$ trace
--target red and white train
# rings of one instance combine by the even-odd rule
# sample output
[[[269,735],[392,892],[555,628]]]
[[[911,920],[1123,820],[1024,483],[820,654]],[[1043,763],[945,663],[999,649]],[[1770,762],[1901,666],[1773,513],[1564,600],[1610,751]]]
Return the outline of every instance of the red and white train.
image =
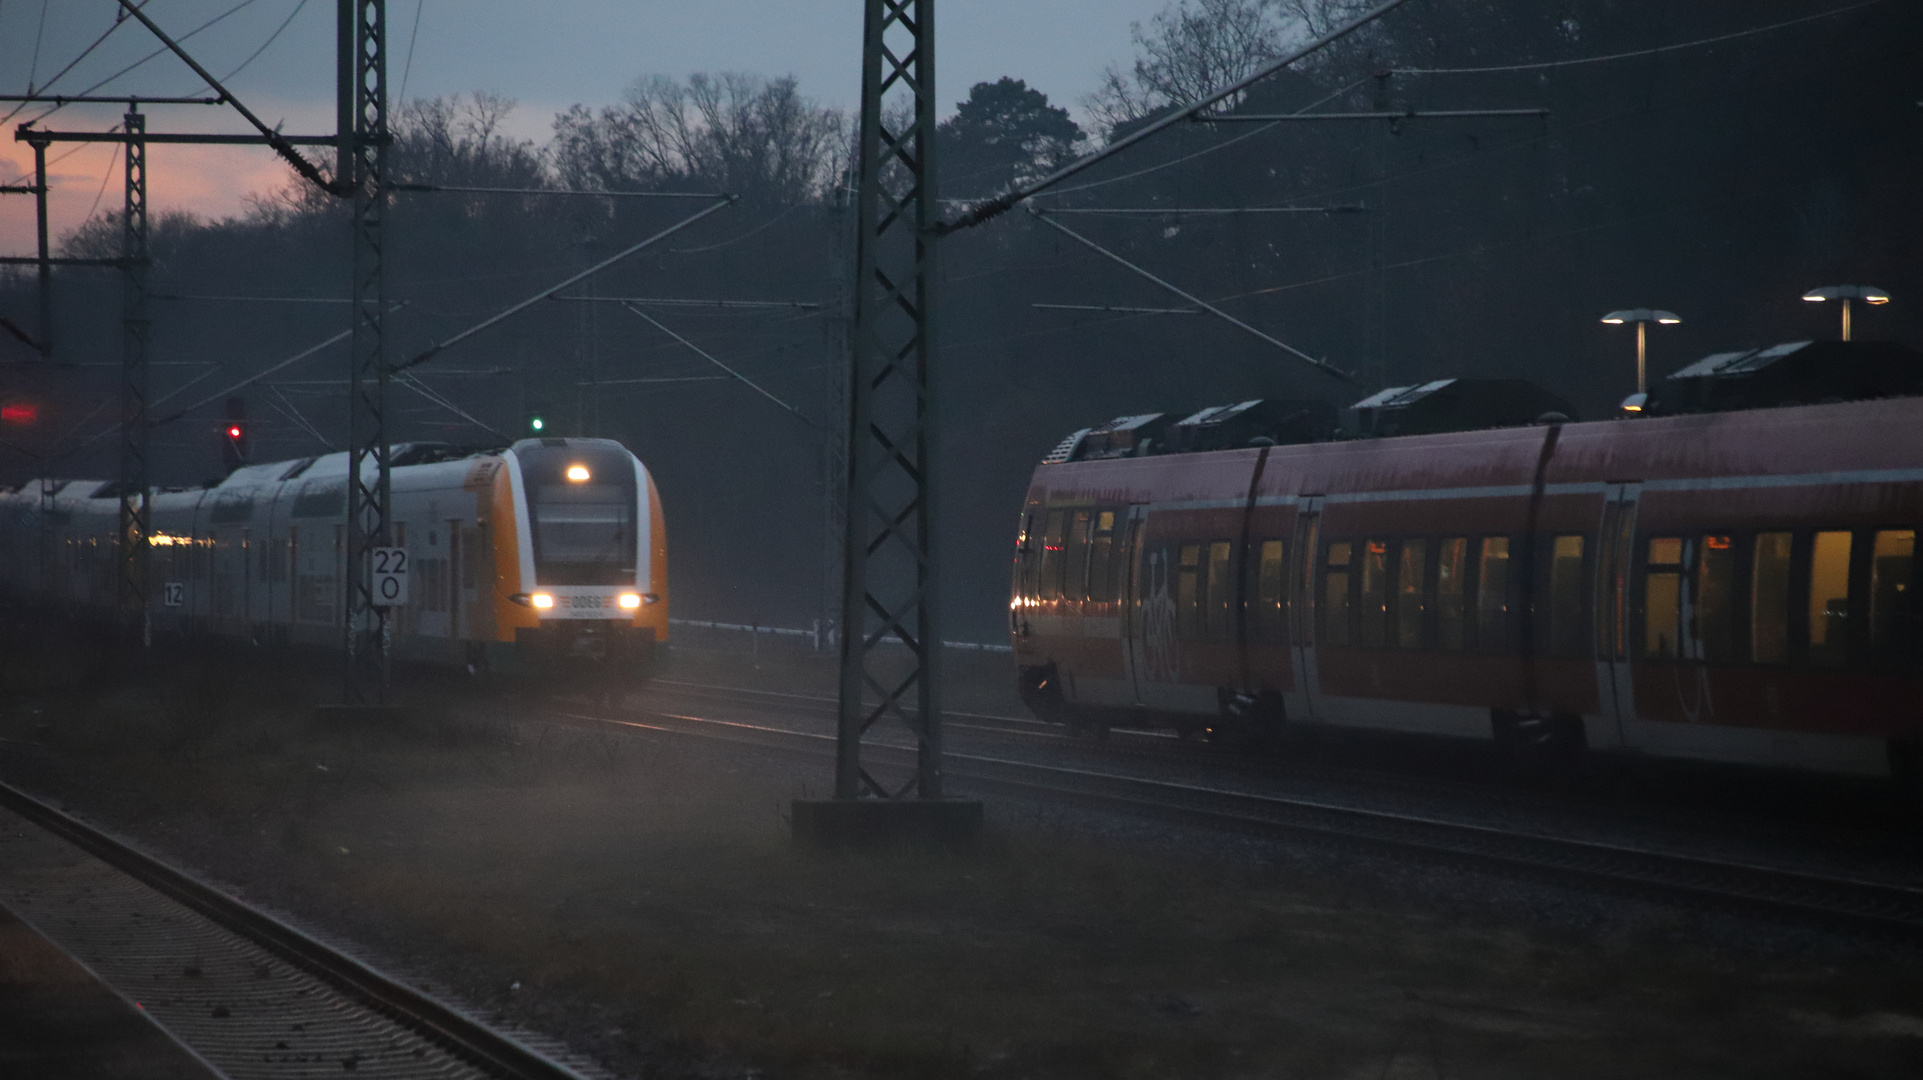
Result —
[[[398,660],[529,674],[592,659],[618,674],[644,675],[668,640],[666,535],[660,502],[647,468],[622,444],[605,439],[526,439],[504,449],[476,452],[434,444],[397,444],[391,460],[393,542],[410,560],[408,601],[391,612],[391,654]],[[147,600],[153,632],[198,634],[335,649],[344,647],[344,543],[347,454],[241,467],[213,487],[157,491],[151,500]],[[0,592],[65,609],[111,617],[117,602],[115,555],[120,501],[111,482],[32,480],[12,490],[0,488]]]
[[[1038,715],[1076,725],[1149,724],[1192,730],[1259,732],[1274,725],[1319,724],[1496,740],[1549,751],[1617,751],[1915,779],[1923,750],[1923,609],[1916,601],[1915,537],[1923,519],[1923,396],[1573,422],[1554,413],[1526,426],[1288,444],[1260,438],[1215,451],[1153,453],[1143,442],[1150,418],[1128,417],[1071,437],[1034,472],[1019,526],[1010,623],[1023,696]],[[1712,375],[1733,353],[1695,366]]]

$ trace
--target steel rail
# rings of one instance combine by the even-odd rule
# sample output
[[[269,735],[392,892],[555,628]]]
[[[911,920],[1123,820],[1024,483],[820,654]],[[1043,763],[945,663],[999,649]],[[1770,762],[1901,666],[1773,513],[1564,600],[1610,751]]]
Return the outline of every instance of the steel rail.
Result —
[[[583,1074],[374,969],[360,961],[85,822],[5,782],[0,782],[0,804],[176,902],[329,984],[368,1007],[426,1035],[474,1065],[506,1080],[588,1080]]]
[[[947,756],[949,777],[1183,819],[1202,824],[1472,863],[1672,897],[1680,896],[1761,911],[1825,920],[1913,937],[1923,936],[1923,887],[1667,851],[1647,846],[1537,834],[1426,815],[1350,806],[1319,799],[1261,794],[1113,772],[951,751]],[[568,715],[556,717],[572,722],[646,729],[814,756],[831,756],[834,736],[688,714],[645,710],[641,713],[667,724]],[[911,755],[912,746],[874,743],[875,750]]]

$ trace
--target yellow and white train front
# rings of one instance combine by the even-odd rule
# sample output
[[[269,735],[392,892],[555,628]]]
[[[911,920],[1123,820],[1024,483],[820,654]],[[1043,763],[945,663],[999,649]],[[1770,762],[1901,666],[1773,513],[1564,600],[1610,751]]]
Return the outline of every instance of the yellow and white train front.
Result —
[[[500,606],[499,639],[512,642],[516,665],[546,666],[577,660],[600,661],[625,673],[643,674],[667,640],[666,543],[659,498],[644,465],[617,441],[592,439],[535,439],[518,442],[503,455],[505,466],[495,485],[497,521],[512,522],[511,530],[497,530],[496,565],[506,603]]]

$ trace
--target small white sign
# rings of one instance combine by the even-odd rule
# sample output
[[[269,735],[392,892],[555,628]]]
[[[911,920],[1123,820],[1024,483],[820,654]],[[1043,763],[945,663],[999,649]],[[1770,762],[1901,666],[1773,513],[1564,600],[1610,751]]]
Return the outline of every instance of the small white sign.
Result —
[[[371,580],[374,605],[379,606],[405,606],[408,602],[408,556],[405,548],[393,547],[375,547],[370,549],[372,568]]]
[[[162,591],[163,605],[167,607],[179,607],[184,605],[185,582],[164,582]]]

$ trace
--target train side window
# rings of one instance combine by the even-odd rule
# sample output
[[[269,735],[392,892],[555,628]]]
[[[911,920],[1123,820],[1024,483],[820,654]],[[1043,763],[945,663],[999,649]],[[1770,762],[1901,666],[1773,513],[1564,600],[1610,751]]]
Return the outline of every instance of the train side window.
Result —
[[[1233,611],[1235,584],[1232,556],[1233,546],[1227,539],[1210,542],[1208,549],[1205,629],[1208,641],[1229,642],[1234,640]]]
[[[1133,521],[1121,519],[1118,523],[1121,534],[1116,540],[1111,553],[1109,586],[1111,590],[1108,599],[1119,607],[1127,599],[1131,576],[1135,573],[1136,564],[1140,556],[1142,524],[1140,518]]]
[[[1761,664],[1782,664],[1789,660],[1790,597],[1792,534],[1788,532],[1768,532],[1755,535],[1752,550],[1750,652],[1750,661]]]
[[[1583,653],[1583,577],[1585,537],[1578,534],[1556,536],[1552,541],[1549,588],[1549,652],[1551,656],[1578,657]]]
[[[1065,599],[1079,601],[1086,597],[1088,578],[1088,536],[1092,521],[1091,512],[1085,508],[1072,512],[1064,546],[1065,578],[1063,593]]]
[[[1879,660],[1908,660],[1915,656],[1918,614],[1914,599],[1914,530],[1883,530],[1875,534],[1872,549],[1870,596],[1870,646]]]
[[[1061,594],[1061,568],[1063,560],[1064,511],[1056,510],[1048,513],[1042,540],[1042,550],[1035,594],[1038,600],[1058,599]]]
[[[1706,535],[1700,538],[1695,577],[1695,594],[1693,598],[1696,640],[1700,649],[1700,659],[1713,663],[1729,663],[1738,660],[1739,628],[1738,624],[1736,548],[1731,537],[1724,535]]]
[[[1815,534],[1810,563],[1808,660],[1812,665],[1835,666],[1843,664],[1848,658],[1849,578],[1852,535],[1849,531],[1823,531]]]
[[[1679,623],[1681,611],[1681,585],[1683,569],[1683,542],[1681,538],[1651,538],[1648,543],[1644,612],[1645,657],[1675,659],[1679,652]]]
[[[1288,580],[1284,541],[1279,538],[1261,541],[1256,575],[1257,594],[1254,612],[1255,641],[1267,644],[1282,644],[1286,640],[1284,632],[1287,603],[1286,589]]]
[[[1361,555],[1359,599],[1356,611],[1359,645],[1371,648],[1382,648],[1388,644],[1389,588],[1389,541],[1372,539],[1363,541]]]
[[[1466,587],[1468,538],[1444,538],[1439,544],[1437,566],[1437,616],[1438,646],[1444,650],[1461,651],[1466,647],[1467,612],[1466,607]]]
[[[1348,646],[1351,642],[1350,566],[1352,557],[1352,544],[1345,540],[1328,543],[1327,549],[1323,604],[1324,643],[1331,646]]]
[[[1201,544],[1186,544],[1180,547],[1177,572],[1176,618],[1178,639],[1192,640],[1198,637],[1198,611],[1200,599],[1198,589],[1198,574]]]
[[[1425,539],[1406,539],[1401,542],[1396,577],[1394,622],[1396,629],[1396,644],[1402,648],[1420,648],[1424,642],[1424,617],[1426,609],[1426,578],[1428,545]]]
[[[1506,650],[1509,646],[1509,605],[1508,588],[1510,545],[1508,536],[1492,536],[1482,538],[1477,569],[1476,639],[1478,647],[1485,650]]]
[[[1114,537],[1115,511],[1098,511],[1095,516],[1089,554],[1086,595],[1089,600],[1098,602],[1107,601],[1113,592],[1110,582],[1111,564]]]

